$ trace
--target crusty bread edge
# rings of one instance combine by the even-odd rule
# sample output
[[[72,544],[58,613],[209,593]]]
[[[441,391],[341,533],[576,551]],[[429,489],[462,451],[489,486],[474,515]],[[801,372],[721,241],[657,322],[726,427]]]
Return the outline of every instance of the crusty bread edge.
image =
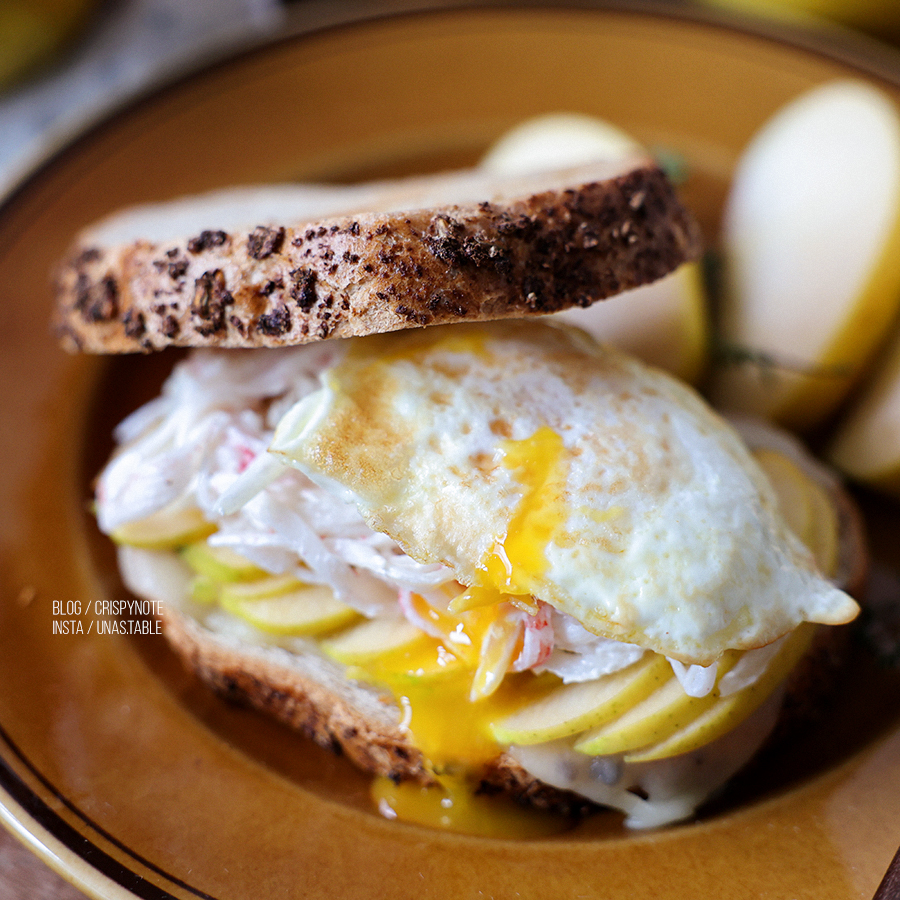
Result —
[[[239,348],[283,346],[429,325],[543,314],[588,304],[658,279],[701,254],[700,230],[660,168],[646,163],[611,178],[505,200],[395,212],[346,215],[310,223],[287,223],[231,232],[211,231],[169,242],[136,241],[111,247],[77,244],[57,270],[55,330],[67,350],[103,353],[148,352],[170,346]]]

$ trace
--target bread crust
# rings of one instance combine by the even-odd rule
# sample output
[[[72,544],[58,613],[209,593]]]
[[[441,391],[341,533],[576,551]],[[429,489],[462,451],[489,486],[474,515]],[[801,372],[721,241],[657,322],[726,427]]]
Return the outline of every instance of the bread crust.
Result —
[[[175,241],[134,241],[101,247],[89,235],[80,239],[58,272],[55,329],[68,350],[104,353],[148,352],[170,346],[213,347],[273,347],[436,324],[550,313],[572,306],[583,306],[657,279],[700,254],[699,227],[680,202],[664,173],[653,164],[642,164],[620,175],[507,199],[385,213],[363,212],[301,224],[268,225],[233,231],[208,230]]]

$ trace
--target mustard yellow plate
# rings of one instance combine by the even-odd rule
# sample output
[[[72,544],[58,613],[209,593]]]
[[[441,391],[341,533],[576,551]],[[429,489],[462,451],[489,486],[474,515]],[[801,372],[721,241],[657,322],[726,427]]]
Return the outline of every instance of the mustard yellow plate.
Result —
[[[851,47],[767,34],[713,19],[622,8],[492,8],[401,15],[293,36],[169,87],[133,105],[69,146],[15,193],[0,212],[0,816],[9,829],[84,892],[98,897],[257,899],[261,898],[654,898],[871,898],[900,841],[900,672],[871,660],[866,641],[858,641],[829,713],[813,731],[764,759],[695,822],[644,835],[624,831],[617,816],[602,813],[555,837],[514,841],[452,835],[381,819],[368,802],[368,780],[345,763],[256,714],[229,706],[194,684],[156,634],[98,634],[109,601],[124,598],[109,547],[94,529],[88,506],[92,477],[105,460],[114,421],[154,392],[174,356],[108,359],[70,357],[58,349],[49,330],[52,268],[79,227],[120,206],[242,182],[380,175],[469,163],[508,126],[536,113],[563,110],[600,114],[646,143],[684,156],[689,176],[683,191],[711,239],[735,157],[752,133],[780,104],[816,83],[848,74],[873,80],[900,101],[900,61],[887,54],[868,59]],[[900,519],[892,505],[863,497],[879,563],[878,584],[899,597],[892,544]]]

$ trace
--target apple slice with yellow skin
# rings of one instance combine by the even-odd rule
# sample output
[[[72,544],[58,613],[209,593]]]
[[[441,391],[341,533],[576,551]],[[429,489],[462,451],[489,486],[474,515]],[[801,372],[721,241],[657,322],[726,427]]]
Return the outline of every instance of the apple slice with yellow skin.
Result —
[[[348,624],[358,617],[358,612],[335,598],[332,590],[328,586],[314,585],[302,585],[291,590],[272,593],[263,582],[259,594],[254,594],[252,590],[238,590],[228,585],[223,586],[218,600],[223,609],[245,620],[255,627],[268,633],[282,635],[309,635],[323,633]]]
[[[875,349],[883,340],[900,304],[900,118],[890,99],[875,87],[856,81],[837,81],[809,91],[779,111],[754,137],[739,161],[726,206],[722,230],[723,288],[718,318],[721,356],[711,379],[710,393],[717,406],[757,414],[798,430],[810,429],[830,415],[856,382]]]
[[[216,531],[216,526],[207,520],[199,508],[192,506],[167,507],[145,518],[124,524],[112,532],[111,537],[115,543],[153,550],[169,549],[200,541]]]
[[[416,640],[392,651],[381,654],[349,669],[349,676],[385,684],[391,687],[395,693],[405,694],[426,682],[445,680],[464,675],[467,686],[471,683],[473,669],[458,657],[446,649],[440,641],[420,631]]]
[[[664,657],[647,652],[641,659],[626,668],[594,680],[557,687],[545,696],[519,709],[506,718],[492,724],[491,729],[493,735],[500,743],[526,745],[542,743],[575,734],[615,718],[647,696],[673,675],[671,666]]]
[[[849,477],[895,497],[900,497],[900,331],[898,331],[876,367],[837,424],[825,454],[829,461]]]
[[[231,582],[257,580],[265,577],[267,573],[256,565],[228,547],[210,546],[204,539],[187,545],[181,548],[180,555],[193,571],[214,581],[226,583]]]
[[[405,619],[376,618],[363,621],[321,642],[321,647],[324,652],[337,661],[347,665],[365,665],[380,657],[401,651],[420,641],[423,636],[422,631]]]
[[[614,345],[691,383],[696,383],[705,370],[709,345],[708,306],[702,269],[698,263],[689,263],[663,279],[593,305],[586,309],[570,309],[555,316],[582,328],[597,339]],[[502,136],[482,158],[481,166],[499,174],[513,175],[582,164],[600,159],[625,159],[647,151],[627,133],[600,118],[572,113],[559,113],[540,116],[525,121]]]
[[[836,572],[839,561],[839,524],[836,510],[832,501],[824,487],[807,476],[796,463],[780,452],[767,448],[760,448],[752,453],[766,474],[778,495],[780,509],[788,525],[812,552],[822,572],[829,576]]]
[[[627,752],[661,740],[671,735],[717,702],[718,696],[715,689],[704,697],[689,696],[674,674],[654,691],[616,718],[587,732],[575,744],[575,750],[589,755],[606,756]],[[728,651],[718,662],[717,678],[721,678],[735,664],[742,654],[735,651]]]
[[[602,159],[624,159],[644,152],[640,144],[619,128],[599,118],[577,113],[551,113],[525,120],[502,135],[488,150],[482,158],[480,166],[499,175],[529,174],[550,169],[578,166]]]
[[[459,658],[444,648],[440,642],[406,620],[376,618],[358,623],[322,641],[319,646],[327,655],[349,667],[349,676],[365,680],[373,680],[387,684],[395,688],[421,680],[436,678],[459,672],[466,668]]]
[[[625,755],[625,762],[643,762],[675,756],[690,752],[721,737],[735,728],[759,708],[791,671],[808,649],[817,626],[804,622],[788,636],[779,651],[756,681],[728,696],[719,699],[699,715],[657,743]]]
[[[556,314],[553,318],[581,327],[599,341],[611,344],[635,356],[645,362],[663,369],[687,382],[696,384],[706,369],[709,341],[707,301],[702,271],[699,263],[686,263],[669,275],[653,283],[631,290],[584,308],[572,308]]]

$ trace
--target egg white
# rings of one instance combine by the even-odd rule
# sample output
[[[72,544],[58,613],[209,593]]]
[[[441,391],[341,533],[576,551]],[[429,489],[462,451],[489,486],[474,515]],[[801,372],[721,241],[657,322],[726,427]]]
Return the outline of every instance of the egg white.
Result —
[[[541,517],[541,502],[560,511],[529,567],[528,592],[574,617],[591,632],[642,646],[689,664],[709,665],[728,648],[745,649],[766,645],[805,621],[841,624],[857,614],[856,603],[819,574],[810,553],[789,530],[778,511],[776,495],[735,431],[687,386],[619,352],[597,345],[579,332],[527,321],[405,331],[347,342],[343,358],[323,373],[323,387],[285,415],[270,448],[313,479],[353,501],[372,528],[389,534],[416,560],[449,564],[464,585],[492,585],[487,560],[508,545],[510,528],[526,512]],[[548,430],[561,439],[554,470],[562,474],[558,484],[536,488],[506,459],[514,445],[528,453],[535,436]]]

